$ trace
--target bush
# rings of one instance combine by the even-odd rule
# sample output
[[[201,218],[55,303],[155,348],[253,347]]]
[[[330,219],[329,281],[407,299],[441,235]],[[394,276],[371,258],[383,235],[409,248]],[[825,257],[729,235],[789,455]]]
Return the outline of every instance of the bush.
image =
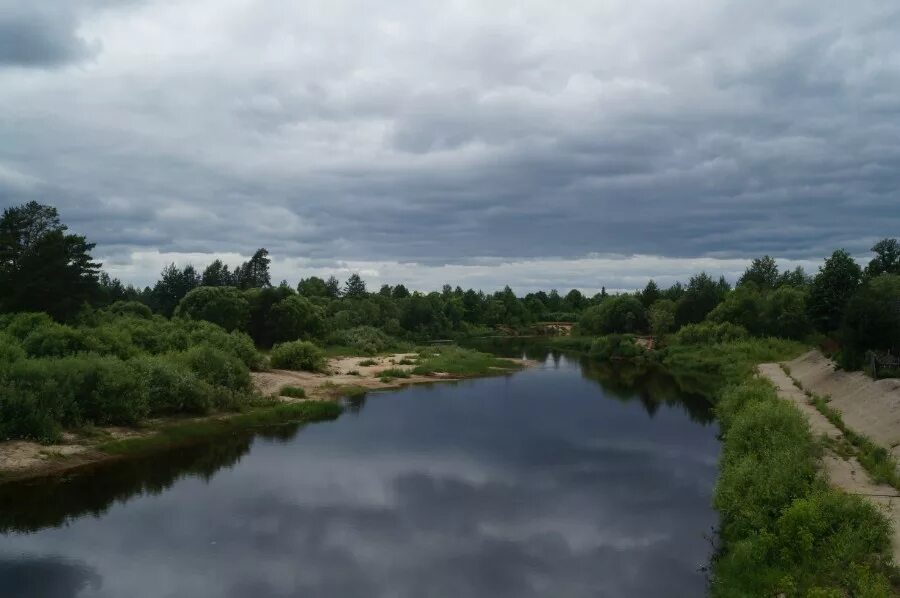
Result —
[[[235,331],[229,333],[217,325],[206,322],[192,322],[184,324],[191,344],[206,344],[238,358],[249,368],[256,370],[262,369],[264,362],[263,356],[257,350],[251,338],[246,333]]]
[[[178,361],[184,364],[200,378],[210,384],[232,390],[239,391],[248,391],[251,387],[251,379],[249,369],[238,357],[207,344],[201,344],[173,357]]]
[[[281,388],[279,392],[280,396],[295,398],[306,398],[306,393],[304,388],[295,386],[287,385]]]
[[[23,347],[30,357],[60,357],[86,351],[90,348],[83,332],[64,325],[51,323],[35,328],[26,336],[22,342]]]
[[[103,311],[114,316],[123,317],[131,317],[148,320],[153,316],[151,309],[146,305],[137,301],[118,301],[105,308]]]
[[[715,504],[722,515],[723,536],[735,535],[742,536],[759,529],[772,525],[786,505],[809,492],[816,477],[815,459],[816,447],[811,438],[808,425],[803,415],[790,404],[775,397],[773,388],[769,387],[764,400],[748,400],[740,411],[732,419],[725,435],[720,476],[716,487]]]
[[[399,378],[410,378],[410,372],[399,368],[388,368],[376,374],[382,381],[388,381],[392,379]]]
[[[232,287],[207,287],[194,288],[181,299],[175,311],[175,316],[190,319],[207,321],[218,325],[227,331],[242,330],[246,328],[250,314],[250,304],[247,298],[239,289]]]
[[[598,305],[590,307],[583,312],[577,324],[577,333],[581,335],[600,335],[616,333],[632,333],[647,329],[647,322],[644,305],[636,298],[629,295],[623,295],[609,298]]]
[[[25,359],[27,356],[24,350],[14,337],[4,333],[0,333],[0,369],[4,364],[8,364],[21,359]]]
[[[645,354],[644,348],[636,344],[634,337],[631,335],[617,334],[612,334],[596,338],[591,345],[590,351],[590,355],[595,358],[601,360],[609,360],[613,358],[630,359],[641,356]]]
[[[170,357],[152,356],[142,356],[132,360],[130,364],[139,378],[142,385],[147,389],[149,410],[152,415],[164,415],[182,413],[207,413],[214,403],[215,390],[209,383],[203,380],[184,364]]]
[[[274,345],[272,350],[270,360],[272,367],[283,369],[315,371],[323,371],[326,365],[326,360],[324,351],[312,343],[305,341],[293,341]]]
[[[397,345],[397,341],[379,329],[369,326],[361,326],[359,327],[336,331],[328,337],[327,344],[348,347],[358,354],[369,355],[375,355],[383,352]]]
[[[0,412],[3,416],[0,420],[0,440],[14,439],[19,438],[49,443],[59,440],[61,433],[60,423],[54,418],[53,410],[42,399],[51,393],[38,393],[26,388],[19,388],[9,383],[0,383]]]
[[[323,311],[304,296],[291,295],[281,300],[272,307],[270,314],[272,321],[276,341],[287,341],[301,339],[307,339],[319,337],[324,331],[325,321]]]
[[[675,342],[688,345],[695,344],[705,344],[709,345],[730,342],[747,338],[749,334],[743,327],[727,322],[718,323],[710,322],[685,325],[675,335]]]
[[[33,331],[38,328],[50,326],[55,323],[47,313],[24,312],[13,314],[9,316],[3,316],[6,321],[5,328],[6,333],[21,341]]]
[[[711,592],[712,596],[890,596],[887,574],[890,563],[890,525],[874,507],[861,499],[828,488],[817,474],[817,446],[812,438],[805,417],[789,403],[778,398],[773,385],[758,378],[726,391],[716,407],[724,437],[720,466],[721,471],[713,502],[721,514],[720,537],[723,548],[715,561]]]

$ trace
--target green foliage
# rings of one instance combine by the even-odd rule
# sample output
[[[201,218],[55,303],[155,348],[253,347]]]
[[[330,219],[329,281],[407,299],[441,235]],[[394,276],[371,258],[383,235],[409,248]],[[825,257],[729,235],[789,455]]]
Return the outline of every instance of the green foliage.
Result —
[[[872,279],[885,274],[889,274],[900,275],[900,240],[893,238],[885,238],[874,245],[870,250],[876,254],[866,267],[864,274],[867,279]]]
[[[725,297],[730,289],[723,277],[717,282],[704,272],[701,273],[691,278],[688,285],[681,296],[677,301],[676,324],[680,327],[688,324],[701,322]]]
[[[647,352],[641,346],[637,345],[633,336],[624,334],[611,334],[600,337],[593,341],[590,350],[590,356],[600,360],[621,359],[632,359],[642,356]]]
[[[420,363],[411,372],[420,375],[429,375],[437,373],[443,373],[461,376],[474,376],[508,372],[520,368],[519,364],[506,359],[498,358],[492,355],[469,349],[462,348],[455,346],[443,346],[439,347],[429,347],[420,353]]]
[[[293,341],[274,345],[272,350],[270,360],[272,367],[283,369],[313,371],[323,371],[326,365],[325,352],[311,342],[303,341]]]
[[[193,289],[183,297],[174,312],[174,316],[197,320],[204,320],[216,324],[228,331],[245,329],[249,319],[250,305],[245,295],[238,288],[222,286],[202,286]]]
[[[684,326],[675,334],[675,342],[682,345],[709,345],[745,339],[749,336],[746,330],[738,325],[726,322],[722,323],[706,322]]]
[[[646,329],[647,323],[644,307],[638,299],[629,295],[622,295],[607,299],[598,305],[586,309],[582,314],[577,324],[578,334],[585,335],[598,335],[605,334],[638,332]]]
[[[897,306],[900,299],[900,275],[883,274],[867,282],[848,302],[841,327],[841,337],[844,343],[841,358],[842,365],[848,368],[860,367],[866,350],[886,351],[900,347],[900,310]]]
[[[306,398],[306,391],[301,387],[287,385],[280,388],[279,395],[281,396],[295,398]]]
[[[186,366],[202,380],[212,385],[240,391],[249,391],[251,387],[251,381],[249,369],[244,362],[234,355],[207,344],[202,344],[193,347],[175,357],[178,361]]]
[[[374,366],[378,364],[378,361],[371,359],[366,359],[359,362],[359,366],[364,367]]]
[[[276,341],[281,341],[303,339],[310,339],[320,337],[324,331],[325,325],[324,315],[322,309],[314,305],[307,297],[293,295],[287,297],[272,307],[271,314],[275,332],[274,337]]]
[[[753,374],[758,363],[775,362],[793,359],[807,350],[807,346],[794,341],[772,338],[750,338],[713,344],[702,343],[696,344],[686,344],[677,342],[677,337],[662,353],[662,361],[669,373],[675,377],[683,389],[712,398],[717,398],[722,389],[730,385],[739,384]]]
[[[5,332],[22,342],[34,329],[50,326],[54,323],[48,314],[44,313],[27,312],[4,315],[5,323]]]
[[[328,344],[350,348],[355,354],[368,355],[376,355],[398,347],[397,341],[379,329],[371,326],[361,326],[354,328],[336,331],[330,335],[327,340]]]
[[[811,436],[805,418],[789,403],[777,398],[774,388],[767,381],[755,380],[724,392],[716,408],[724,435],[720,477],[716,487],[714,502],[721,515],[720,539],[722,548],[715,562],[711,591],[712,596],[889,596],[890,526],[878,511],[860,498],[829,489],[816,473],[817,448]]]
[[[25,351],[13,336],[0,332],[0,370],[5,365],[21,359],[25,359],[27,355]]]
[[[130,364],[141,383],[147,389],[150,412],[153,415],[166,415],[182,413],[202,414],[208,412],[216,402],[216,389],[189,367],[187,360],[180,357],[144,355],[131,360]]]
[[[807,293],[799,288],[791,286],[783,286],[768,294],[765,301],[763,311],[763,318],[768,335],[799,340],[807,337],[812,331],[812,323],[809,318],[806,305]]]
[[[397,378],[408,378],[411,376],[410,371],[399,368],[388,368],[376,374],[383,382],[391,380]]]
[[[740,278],[738,282],[738,286],[751,286],[759,290],[770,290],[775,288],[779,281],[779,273],[777,264],[773,257],[766,255],[760,258],[756,258],[752,260],[751,264]]]
[[[32,201],[24,205],[5,208],[0,219],[0,310],[45,312],[57,320],[67,320],[73,318],[83,305],[93,300],[98,291],[99,263],[93,262],[90,253],[95,247],[82,236],[67,233],[67,227],[61,223],[56,208]]]
[[[846,305],[860,285],[862,274],[861,268],[845,250],[841,249],[834,252],[826,261],[812,281],[808,301],[808,309],[810,317],[817,328],[825,332],[836,330],[840,325]]]
[[[36,328],[23,339],[22,346],[30,357],[58,357],[88,350],[88,345],[83,333],[68,326],[53,323]]]
[[[117,301],[108,306],[104,311],[115,316],[129,316],[148,320],[152,318],[152,310],[146,305],[137,301]]]
[[[676,318],[676,313],[677,307],[674,301],[667,299],[660,299],[652,304],[648,311],[648,319],[651,333],[655,336],[661,337],[674,331]]]
[[[762,295],[754,284],[745,284],[732,292],[708,314],[707,320],[716,323],[729,323],[739,326],[752,335],[762,334],[766,328],[763,316],[764,306],[764,300]]]

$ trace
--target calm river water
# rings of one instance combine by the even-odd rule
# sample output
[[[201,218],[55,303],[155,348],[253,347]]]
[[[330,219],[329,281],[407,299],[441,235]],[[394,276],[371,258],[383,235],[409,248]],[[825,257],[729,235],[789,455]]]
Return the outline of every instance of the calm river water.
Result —
[[[228,437],[152,458],[93,468],[69,477],[0,486],[0,596],[20,598],[91,597],[280,598],[284,597],[515,598],[703,596],[716,516],[710,505],[718,452],[717,430],[704,401],[681,395],[666,378],[644,372],[608,369],[570,357],[538,351],[542,365],[513,375],[370,394],[335,421],[300,427],[296,425]]]

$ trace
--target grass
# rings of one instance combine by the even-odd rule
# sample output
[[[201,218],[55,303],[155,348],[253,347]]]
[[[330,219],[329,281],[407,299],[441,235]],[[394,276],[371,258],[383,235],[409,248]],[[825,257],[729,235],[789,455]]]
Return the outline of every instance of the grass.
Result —
[[[398,368],[388,368],[376,374],[376,376],[383,382],[388,382],[394,379],[399,378],[409,378],[411,375],[409,371]]]
[[[359,362],[359,366],[364,367],[368,367],[378,365],[379,361],[372,359],[365,359]]]
[[[514,371],[523,367],[518,363],[489,354],[470,349],[466,349],[455,346],[443,346],[424,349],[420,354],[419,363],[411,372],[418,375],[431,375],[440,372],[462,377],[479,376]]]
[[[259,408],[245,413],[224,418],[212,418],[167,424],[154,429],[152,435],[142,437],[116,440],[98,445],[98,450],[113,455],[136,455],[149,453],[176,446],[188,444],[217,435],[247,428],[279,424],[320,421],[336,419],[342,412],[342,407],[336,403],[324,401],[311,401],[299,403],[280,404],[270,407]]]
[[[286,385],[281,388],[279,392],[280,396],[295,398],[306,398],[306,392],[304,388],[290,385]]]
[[[756,366],[760,363],[783,361],[793,359],[808,349],[800,342],[774,338],[750,338],[741,340],[709,345],[697,344],[673,344],[662,350],[662,362],[668,372],[672,374],[684,390],[715,400],[726,387],[740,384],[754,374]]]

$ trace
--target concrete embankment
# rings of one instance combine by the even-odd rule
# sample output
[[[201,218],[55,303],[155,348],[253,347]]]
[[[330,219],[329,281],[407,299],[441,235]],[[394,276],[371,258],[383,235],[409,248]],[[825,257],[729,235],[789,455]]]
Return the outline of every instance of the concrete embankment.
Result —
[[[892,404],[894,386],[872,381],[861,374],[835,372],[829,360],[817,352],[812,352],[786,364],[792,373],[807,389],[816,394],[831,396],[830,406],[841,409],[845,423],[851,430],[877,441],[873,429],[883,432],[882,439],[886,436],[887,428],[868,414],[863,413],[864,408],[854,403],[854,398],[864,401],[865,408],[872,409],[886,417],[893,413]],[[846,492],[863,496],[883,510],[893,526],[892,544],[894,561],[900,563],[900,491],[888,485],[876,483],[854,456],[841,456],[826,445],[822,461],[822,466],[830,484]],[[808,419],[812,433],[818,437],[823,435],[837,442],[841,441],[844,434],[810,403],[806,394],[782,369],[779,364],[770,363],[759,365],[759,373],[770,380],[776,387],[780,397],[793,403]],[[841,391],[847,394],[831,394]],[[852,418],[847,413],[855,414]]]

